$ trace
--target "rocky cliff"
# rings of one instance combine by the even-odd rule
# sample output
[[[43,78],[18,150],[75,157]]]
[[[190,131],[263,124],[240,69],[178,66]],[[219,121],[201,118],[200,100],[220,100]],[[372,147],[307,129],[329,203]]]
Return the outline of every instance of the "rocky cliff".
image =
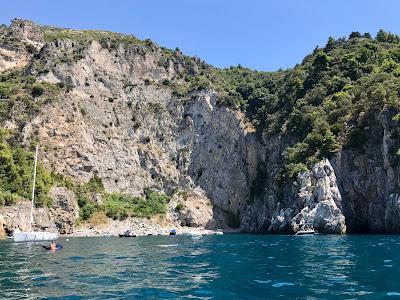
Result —
[[[56,95],[40,104],[33,113],[21,119],[22,109],[11,110],[2,126],[15,134],[20,144],[27,148],[37,139],[41,144],[41,158],[46,168],[76,182],[87,182],[95,175],[101,179],[107,192],[115,192],[139,196],[149,187],[173,196],[166,218],[175,224],[198,226],[236,228],[248,232],[288,233],[296,231],[309,224],[322,233],[369,232],[400,232],[399,197],[396,193],[399,171],[388,151],[392,144],[393,120],[381,118],[375,122],[374,135],[361,151],[346,148],[327,159],[322,159],[305,172],[301,172],[297,177],[279,184],[276,179],[282,164],[283,154],[293,138],[281,134],[271,135],[257,133],[242,112],[219,104],[220,93],[211,89],[201,88],[183,95],[176,92],[176,86],[185,84],[185,73],[194,77],[210,68],[197,58],[189,58],[176,51],[164,49],[150,42],[104,32],[85,31],[79,32],[38,26],[28,21],[14,20],[10,27],[1,27],[0,54],[0,72],[6,73],[16,69],[22,70],[23,76],[34,78],[36,82],[62,87]],[[51,224],[64,233],[72,233],[80,211],[74,193],[65,187],[53,187],[49,194],[53,201],[53,206],[45,209]],[[23,201],[16,206],[2,209],[0,221],[13,228],[16,216],[9,211],[25,209]],[[178,191],[185,191],[185,197],[179,196]],[[183,208],[177,209],[178,202]]]

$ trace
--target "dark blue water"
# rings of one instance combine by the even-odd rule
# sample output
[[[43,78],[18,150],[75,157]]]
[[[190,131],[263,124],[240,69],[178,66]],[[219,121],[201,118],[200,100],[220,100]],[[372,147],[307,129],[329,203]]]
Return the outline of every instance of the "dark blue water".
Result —
[[[65,245],[63,250],[53,253],[43,250],[38,244],[17,244],[4,241],[0,243],[0,299],[55,299],[104,299],[117,298],[140,299],[180,298],[209,299],[305,299],[354,299],[358,298],[375,299],[400,297],[400,236],[358,235],[332,236],[324,235],[308,236],[232,235],[208,236],[195,239],[188,236],[156,236],[127,239],[121,238],[74,238],[69,241],[59,240]]]

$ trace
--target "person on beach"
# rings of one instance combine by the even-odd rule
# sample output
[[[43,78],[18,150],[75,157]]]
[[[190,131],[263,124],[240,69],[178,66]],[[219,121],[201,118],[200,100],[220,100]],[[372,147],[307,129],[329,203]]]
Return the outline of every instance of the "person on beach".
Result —
[[[50,245],[50,250],[52,251],[56,251],[56,244],[53,240]]]

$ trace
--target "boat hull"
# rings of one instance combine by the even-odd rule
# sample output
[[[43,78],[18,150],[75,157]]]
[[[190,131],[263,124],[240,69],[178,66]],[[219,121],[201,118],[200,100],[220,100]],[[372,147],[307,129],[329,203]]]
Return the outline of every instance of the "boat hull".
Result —
[[[57,233],[45,232],[19,232],[13,234],[13,238],[14,242],[26,242],[45,241],[49,241],[58,239],[58,235]]]
[[[124,237],[129,238],[136,237],[136,235],[134,234],[119,234],[119,237]]]
[[[316,234],[315,231],[299,231],[294,235],[312,235]]]

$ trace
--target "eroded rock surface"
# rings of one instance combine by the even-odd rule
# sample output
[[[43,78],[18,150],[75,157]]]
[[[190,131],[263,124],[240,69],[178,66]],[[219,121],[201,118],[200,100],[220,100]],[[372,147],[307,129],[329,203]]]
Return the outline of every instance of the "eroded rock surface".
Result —
[[[312,228],[322,233],[336,233],[340,234],[346,232],[345,217],[341,211],[342,203],[342,198],[338,188],[334,171],[328,160],[324,160],[314,165],[311,172],[306,172],[299,175],[297,181],[299,188],[298,194],[294,198],[293,205],[289,208],[281,208],[273,217],[268,231],[273,232],[296,232],[303,229]]]
[[[79,182],[88,182],[95,174],[101,178],[107,191],[142,195],[144,188],[152,188],[173,195],[167,224],[176,224],[184,220],[195,226],[225,226],[248,232],[279,233],[293,233],[308,225],[323,233],[342,233],[349,231],[399,232],[399,200],[395,193],[399,180],[399,170],[393,163],[396,159],[389,150],[395,146],[392,136],[395,126],[391,117],[382,117],[371,130],[371,138],[362,150],[344,149],[328,160],[324,159],[314,165],[311,171],[300,174],[295,180],[278,184],[276,179],[282,165],[282,154],[294,141],[288,136],[257,134],[240,113],[217,104],[219,95],[215,91],[201,90],[184,97],[177,95],[168,83],[184,81],[182,71],[185,67],[191,74],[197,74],[200,62],[193,60],[189,65],[181,55],[173,62],[160,47],[151,43],[123,44],[111,45],[111,41],[89,40],[83,43],[65,39],[46,43],[39,27],[30,22],[15,20],[10,28],[0,28],[2,36],[12,35],[20,40],[21,44],[0,43],[0,72],[11,68],[27,66],[24,72],[42,82],[67,85],[71,88],[40,108],[38,113],[21,125],[13,118],[7,121],[7,128],[20,131],[24,145],[28,147],[37,137],[45,150],[40,155],[47,168]],[[71,192],[62,188],[54,188],[50,194],[55,204],[47,214],[60,231],[68,233],[74,230],[73,221],[78,212],[76,200]],[[3,221],[8,226],[26,226],[26,204],[22,202],[15,207],[2,209]],[[177,190],[190,191],[186,200],[176,194]],[[181,211],[175,211],[178,200],[182,202]],[[24,217],[18,218],[20,211],[25,211]],[[102,201],[101,197],[95,199],[98,204]]]
[[[3,220],[3,227],[6,231],[11,232],[18,228],[23,231],[31,231],[30,223],[31,201],[19,201],[16,205],[12,206],[7,206],[0,209],[0,214]],[[49,210],[46,206],[45,208],[35,208],[33,211],[33,222],[32,226],[33,230],[43,230],[55,232],[57,228],[54,223],[50,219]]]
[[[218,212],[215,212],[213,205],[209,198],[206,197],[203,190],[197,189],[191,191],[182,193],[177,193],[171,200],[169,204],[169,212],[166,218],[178,224],[190,227],[200,227],[208,229],[216,229],[223,225],[223,219]]]
[[[386,205],[385,216],[384,218],[385,222],[385,227],[388,232],[395,233],[400,233],[400,196],[397,194],[391,194]]]
[[[74,232],[75,228],[75,222],[79,217],[79,207],[77,203],[76,197],[74,193],[66,188],[62,187],[54,187],[50,190],[49,195],[53,201],[52,207],[50,209],[50,218],[54,223],[58,229],[61,234],[69,234]]]

